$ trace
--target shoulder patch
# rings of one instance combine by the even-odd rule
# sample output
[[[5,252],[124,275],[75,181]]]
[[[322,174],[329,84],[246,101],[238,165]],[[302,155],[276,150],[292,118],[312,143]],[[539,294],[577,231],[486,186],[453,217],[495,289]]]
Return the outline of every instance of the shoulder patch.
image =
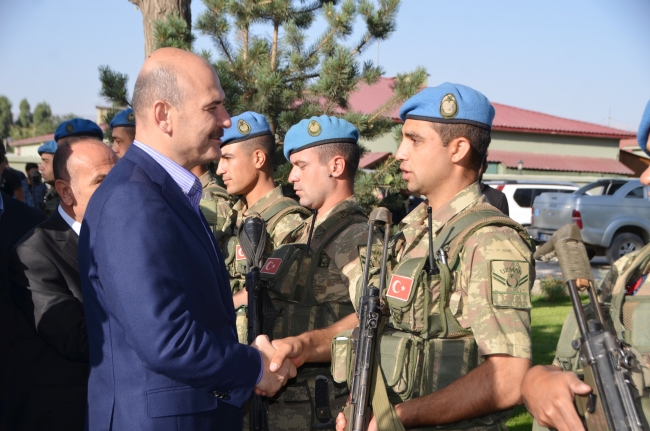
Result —
[[[268,258],[265,264],[261,270],[260,272],[263,273],[273,275],[277,272],[279,268],[282,261],[282,259],[278,258]]]
[[[495,260],[490,262],[490,280],[491,298],[493,306],[500,308],[507,308],[528,309],[532,308],[530,297],[530,292],[531,282],[529,277],[530,271],[530,263],[523,261]]]
[[[392,275],[390,281],[386,295],[386,296],[406,302],[408,302],[410,296],[414,281],[412,278],[396,275]]]

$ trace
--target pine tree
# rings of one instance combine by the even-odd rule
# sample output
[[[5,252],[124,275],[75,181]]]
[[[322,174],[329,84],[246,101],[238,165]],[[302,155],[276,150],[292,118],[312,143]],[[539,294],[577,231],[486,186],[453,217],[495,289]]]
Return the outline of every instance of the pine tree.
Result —
[[[227,97],[225,103],[227,110],[234,115],[249,110],[263,113],[267,118],[279,142],[276,177],[279,182],[285,184],[291,167],[282,156],[281,145],[287,130],[302,119],[323,114],[340,116],[354,124],[359,130],[361,137],[368,140],[385,134],[394,127],[394,122],[383,114],[417,92],[426,80],[426,71],[421,67],[412,72],[398,75],[392,98],[375,112],[370,114],[351,112],[348,105],[350,95],[360,83],[374,84],[383,73],[383,69],[369,61],[361,63],[358,56],[373,43],[387,39],[395,30],[400,0],[265,0],[202,0],[207,9],[196,19],[195,28],[202,34],[210,37],[215,44],[216,54],[201,52],[204,57],[213,63]],[[381,189],[391,197],[380,203],[394,209],[404,204],[405,199],[399,192],[404,188],[395,159],[390,159],[377,169],[378,174],[360,173],[357,180],[357,196],[367,210],[379,204],[376,191]],[[157,46],[174,46],[191,50],[191,30],[178,19],[170,16],[156,24]],[[310,43],[307,36],[318,14],[327,21],[327,29]],[[365,22],[365,30],[360,39],[349,44],[355,19],[359,17]],[[254,24],[263,24],[271,31],[269,36],[253,33]]]
[[[98,68],[101,87],[99,95],[108,101],[112,104],[112,109],[109,109],[102,119],[105,124],[110,124],[114,116],[121,110],[131,106],[128,90],[128,82],[129,78],[127,74],[114,71],[107,65],[103,65]],[[105,132],[105,137],[109,142],[113,142],[112,133],[109,127]]]
[[[170,14],[174,14],[180,19],[184,21],[187,27],[191,26],[191,7],[190,9],[191,0],[128,0],[132,3],[141,11],[143,18],[143,25],[145,44],[145,59],[156,49],[156,32],[155,25],[156,21],[164,19]]]
[[[12,107],[11,101],[5,96],[0,95],[0,144],[2,141],[10,136],[10,129],[13,124],[13,116],[11,111]]]

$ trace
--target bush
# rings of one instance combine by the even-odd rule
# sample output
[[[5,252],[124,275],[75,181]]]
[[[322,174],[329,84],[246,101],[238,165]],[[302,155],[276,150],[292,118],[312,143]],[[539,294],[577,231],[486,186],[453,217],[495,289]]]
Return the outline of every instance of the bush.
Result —
[[[565,291],[565,284],[563,280],[559,277],[548,275],[541,280],[541,288],[542,294],[545,300],[549,302],[555,302],[560,299],[566,296]]]

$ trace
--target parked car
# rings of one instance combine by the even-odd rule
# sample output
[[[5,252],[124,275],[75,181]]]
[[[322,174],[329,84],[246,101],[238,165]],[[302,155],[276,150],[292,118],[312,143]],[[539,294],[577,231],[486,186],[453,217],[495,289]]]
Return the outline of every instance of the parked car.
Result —
[[[537,197],[533,203],[531,226],[528,230],[532,237],[544,241],[548,240],[556,230],[568,223],[576,223],[580,229],[583,240],[587,248],[590,258],[597,254],[604,254],[611,264],[623,255],[641,248],[650,240],[650,200],[648,196],[648,187],[643,186],[638,180],[618,179],[603,179],[584,186],[571,194],[549,193]]]
[[[514,220],[524,226],[529,226],[531,221],[531,209],[534,199],[541,194],[550,192],[559,193],[571,193],[579,188],[577,184],[569,182],[538,181],[524,180],[510,180],[506,181],[486,181],[485,183],[505,194],[508,201],[509,211],[509,216]]]

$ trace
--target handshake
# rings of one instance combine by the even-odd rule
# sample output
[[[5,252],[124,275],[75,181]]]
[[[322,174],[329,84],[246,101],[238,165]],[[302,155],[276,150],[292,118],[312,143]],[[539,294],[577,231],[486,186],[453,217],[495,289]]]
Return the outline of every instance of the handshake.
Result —
[[[296,376],[297,373],[296,366],[301,365],[295,360],[288,359],[286,349],[284,345],[283,340],[279,340],[271,342],[266,335],[259,335],[250,346],[257,349],[261,354],[263,361],[262,377],[256,386],[255,391],[257,395],[268,396],[274,396],[282,387],[287,384],[288,380]]]

